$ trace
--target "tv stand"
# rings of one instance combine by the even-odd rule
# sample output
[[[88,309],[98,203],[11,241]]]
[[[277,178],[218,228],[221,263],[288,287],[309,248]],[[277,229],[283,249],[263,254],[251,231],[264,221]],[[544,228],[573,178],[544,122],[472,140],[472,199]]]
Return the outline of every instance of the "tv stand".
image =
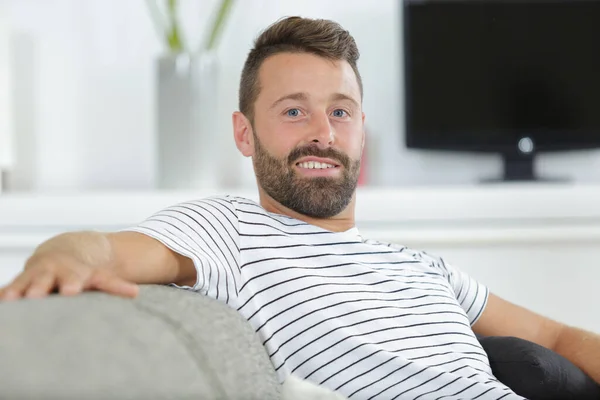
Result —
[[[536,174],[534,162],[535,158],[535,154],[512,154],[504,153],[502,154],[503,170],[503,174],[501,177],[493,178],[487,178],[482,180],[483,183],[526,182],[557,183],[569,182],[569,178],[553,177],[541,177]]]

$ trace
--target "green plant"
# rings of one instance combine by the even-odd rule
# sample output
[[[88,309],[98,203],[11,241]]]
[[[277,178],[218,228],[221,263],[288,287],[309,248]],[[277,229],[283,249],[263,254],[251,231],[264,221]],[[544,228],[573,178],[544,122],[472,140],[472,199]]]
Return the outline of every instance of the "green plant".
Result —
[[[161,12],[159,8],[156,0],[146,0],[153,22],[161,38],[165,43],[169,51],[173,53],[178,53],[190,50],[185,45],[182,37],[181,28],[178,15],[179,4],[179,0],[165,0],[165,5],[166,13]],[[214,50],[217,45],[223,30],[226,21],[231,11],[234,0],[221,0],[215,16],[209,21],[207,33],[201,50],[205,51]]]

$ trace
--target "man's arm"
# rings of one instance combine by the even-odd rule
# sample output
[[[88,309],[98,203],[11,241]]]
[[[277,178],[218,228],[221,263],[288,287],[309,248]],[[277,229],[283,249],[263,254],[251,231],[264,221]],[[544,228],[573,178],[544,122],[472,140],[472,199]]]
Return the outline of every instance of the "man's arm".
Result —
[[[107,235],[116,258],[117,262],[115,266],[120,276],[129,281],[141,284],[165,284],[174,283],[181,286],[193,286],[196,282],[196,269],[191,259],[173,251],[159,241],[149,236],[136,232],[124,231]]]
[[[24,271],[8,286],[0,290],[0,300],[12,300],[24,297],[42,297],[55,290],[66,295],[74,295],[86,290],[99,290],[125,296],[135,296],[138,290],[134,284],[152,283],[157,284],[173,283],[192,286],[196,280],[196,273],[192,260],[174,252],[157,240],[143,234],[135,232],[101,233],[101,232],[66,232],[39,245],[26,263]]]
[[[568,359],[580,368],[596,381],[600,383],[600,335],[589,332],[562,324],[504,300],[490,293],[487,305],[479,320],[474,324],[473,329],[476,333],[485,336],[515,336],[536,343],[554,351]]]

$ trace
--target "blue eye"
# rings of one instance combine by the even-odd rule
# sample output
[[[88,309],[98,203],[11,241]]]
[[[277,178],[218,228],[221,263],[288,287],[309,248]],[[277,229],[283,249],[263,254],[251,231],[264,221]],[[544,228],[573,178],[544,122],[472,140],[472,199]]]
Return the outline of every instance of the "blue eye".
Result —
[[[287,111],[287,116],[291,117],[295,117],[299,116],[299,112],[300,113],[298,109],[291,109]]]
[[[345,111],[341,109],[336,109],[338,110],[334,110],[333,115],[336,117],[343,117],[347,114],[346,113]]]

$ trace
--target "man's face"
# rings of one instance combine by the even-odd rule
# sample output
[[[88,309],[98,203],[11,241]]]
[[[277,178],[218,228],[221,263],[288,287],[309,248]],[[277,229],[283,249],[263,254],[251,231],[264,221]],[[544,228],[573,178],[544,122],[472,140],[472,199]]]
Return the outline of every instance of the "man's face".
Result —
[[[258,182],[265,192],[280,204],[299,213],[315,218],[329,218],[342,212],[351,200],[357,185],[364,135],[360,90],[354,71],[346,61],[333,61],[305,53],[298,54],[284,53],[269,57],[262,65],[259,73],[260,93],[255,104],[253,129],[254,139],[253,163]]]

